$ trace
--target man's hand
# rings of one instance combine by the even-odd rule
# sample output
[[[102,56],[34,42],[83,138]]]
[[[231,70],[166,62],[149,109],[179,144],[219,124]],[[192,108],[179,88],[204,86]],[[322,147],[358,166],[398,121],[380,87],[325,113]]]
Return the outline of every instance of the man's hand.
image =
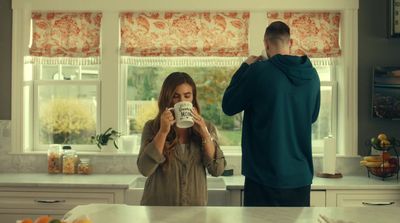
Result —
[[[249,65],[259,60],[260,60],[261,57],[260,56],[256,56],[252,55],[250,56],[243,62],[246,63]]]

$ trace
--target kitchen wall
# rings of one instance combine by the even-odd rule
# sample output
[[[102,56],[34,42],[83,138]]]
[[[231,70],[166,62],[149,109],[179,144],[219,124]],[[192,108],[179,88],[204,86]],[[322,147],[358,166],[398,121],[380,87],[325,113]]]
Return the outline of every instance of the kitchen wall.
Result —
[[[400,38],[394,39],[387,38],[387,3],[389,1],[375,0],[360,0],[359,9],[359,28],[358,33],[359,37],[358,54],[359,71],[358,76],[358,112],[359,116],[358,121],[358,134],[359,154],[364,155],[369,151],[364,145],[365,140],[377,135],[378,133],[383,132],[400,139],[400,121],[372,119],[371,117],[372,91],[372,72],[374,66],[400,66],[399,51],[400,53]]]
[[[0,51],[0,106],[0,120],[11,120],[11,50],[12,28],[12,21],[11,0],[1,0],[0,3]]]
[[[386,38],[387,10],[386,12],[387,1],[367,0],[360,0],[359,19],[359,71],[358,82],[359,86],[358,91],[359,96],[358,107],[359,111],[358,128],[359,134],[358,138],[360,155],[366,154],[367,150],[363,145],[364,141],[380,132],[385,132],[390,135],[400,138],[400,121],[378,120],[371,119],[371,86],[372,70],[375,65],[396,65],[400,66],[400,60],[397,58],[400,51],[400,39],[390,39]],[[10,147],[10,131],[9,129],[11,117],[11,27],[12,20],[11,7],[11,0],[0,0],[0,26],[1,30],[0,35],[0,68],[0,120],[5,120],[0,122],[0,172],[13,170],[21,172],[46,172],[46,157],[42,155],[12,155],[8,154]],[[96,156],[92,158],[97,168],[96,172],[109,173],[128,173],[137,172],[134,156]],[[350,158],[338,160],[338,169],[343,172],[352,171],[346,167],[355,160]],[[233,157],[229,162],[231,167],[235,169],[235,173],[239,173],[240,169],[240,157]],[[316,169],[319,170],[321,166],[320,158],[315,158]]]

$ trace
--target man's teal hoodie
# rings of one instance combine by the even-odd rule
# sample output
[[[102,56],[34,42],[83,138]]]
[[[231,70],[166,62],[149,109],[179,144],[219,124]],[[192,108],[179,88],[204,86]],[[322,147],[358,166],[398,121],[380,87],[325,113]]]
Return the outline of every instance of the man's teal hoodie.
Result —
[[[243,63],[233,76],[231,81],[224,94],[222,104],[222,108],[225,114],[232,115],[244,111],[242,134],[242,174],[258,183],[275,188],[295,188],[312,184],[313,172],[311,141],[312,124],[316,121],[319,113],[320,103],[320,83],[318,75],[307,56],[302,57],[277,54],[268,60],[256,62],[250,65]]]

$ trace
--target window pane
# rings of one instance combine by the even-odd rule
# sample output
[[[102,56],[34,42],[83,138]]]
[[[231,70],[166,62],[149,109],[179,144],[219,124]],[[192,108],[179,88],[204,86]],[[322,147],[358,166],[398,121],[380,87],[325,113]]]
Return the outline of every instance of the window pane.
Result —
[[[62,76],[64,80],[75,80],[79,79],[79,75],[80,71],[79,66],[65,65],[63,65],[61,69]]]
[[[60,73],[59,69],[59,65],[42,65],[42,71],[40,75],[40,79],[43,80],[63,80],[63,79]]]
[[[77,86],[67,85],[55,85],[51,86],[47,85],[38,85],[38,110],[37,114],[39,114],[37,129],[39,133],[39,145],[46,144],[91,144],[90,137],[96,134],[97,106],[96,99],[96,95],[97,86],[89,85],[81,85]]]
[[[98,79],[99,67],[99,65],[50,65],[46,64],[44,65],[39,65],[37,66],[42,68],[41,69],[40,80],[91,80]]]
[[[84,80],[91,80],[98,79],[99,69],[99,65],[84,65],[86,66],[81,66],[81,79]]]
[[[225,146],[239,146],[241,141],[241,133],[242,115],[237,115],[230,117],[225,115],[222,111],[221,104],[223,93],[230,81],[231,77],[239,66],[215,67],[146,67],[128,66],[127,73],[127,109],[130,134],[141,134],[144,123],[148,120],[153,119],[156,115],[158,110],[157,103],[159,93],[163,81],[171,72],[179,71],[188,73],[194,80],[198,89],[198,98],[202,115],[205,119],[211,121],[218,129],[220,145]]]
[[[332,134],[332,87],[330,86],[321,86],[321,103],[319,115],[317,121],[313,124],[312,129],[312,138],[314,142],[313,143],[315,146],[318,142],[322,143],[324,137],[326,137],[330,134]]]
[[[331,66],[316,66],[315,68],[317,71],[321,82],[322,81],[332,81],[331,74]]]

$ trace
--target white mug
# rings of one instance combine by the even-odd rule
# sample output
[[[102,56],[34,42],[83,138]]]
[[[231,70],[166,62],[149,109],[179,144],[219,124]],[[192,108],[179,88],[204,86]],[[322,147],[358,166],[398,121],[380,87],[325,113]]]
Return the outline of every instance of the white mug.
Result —
[[[176,126],[180,128],[188,128],[193,126],[194,124],[192,113],[192,109],[193,107],[192,103],[184,101],[183,101],[176,103],[173,108],[169,108],[168,110],[174,110],[175,118],[176,122]]]

